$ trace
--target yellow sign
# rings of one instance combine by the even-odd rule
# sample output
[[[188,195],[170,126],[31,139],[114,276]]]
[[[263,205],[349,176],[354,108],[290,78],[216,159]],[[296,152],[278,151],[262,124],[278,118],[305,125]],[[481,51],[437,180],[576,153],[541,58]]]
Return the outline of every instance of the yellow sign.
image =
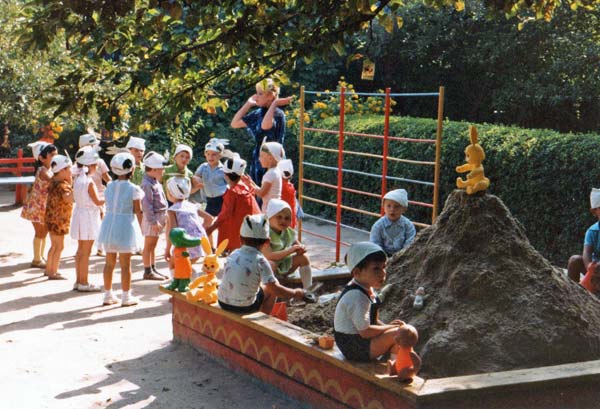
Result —
[[[362,80],[368,80],[372,81],[374,79],[375,69],[375,63],[369,60],[363,60],[363,65],[361,77]]]

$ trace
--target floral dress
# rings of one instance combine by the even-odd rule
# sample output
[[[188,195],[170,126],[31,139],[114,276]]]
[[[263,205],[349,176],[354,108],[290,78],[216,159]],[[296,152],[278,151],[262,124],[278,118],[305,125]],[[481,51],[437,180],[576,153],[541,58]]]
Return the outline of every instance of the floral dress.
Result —
[[[51,181],[48,190],[48,196],[46,208],[45,219],[46,225],[50,233],[56,235],[65,235],[69,233],[70,227],[71,216],[73,208],[73,202],[67,198],[67,200],[63,199],[63,193],[72,193],[73,191],[71,184],[67,181]]]
[[[36,173],[36,177],[33,185],[29,193],[25,204],[22,206],[21,217],[34,223],[45,223],[45,219],[46,205],[50,181],[45,181],[40,178],[40,173],[43,169],[47,170],[45,167],[41,166]]]

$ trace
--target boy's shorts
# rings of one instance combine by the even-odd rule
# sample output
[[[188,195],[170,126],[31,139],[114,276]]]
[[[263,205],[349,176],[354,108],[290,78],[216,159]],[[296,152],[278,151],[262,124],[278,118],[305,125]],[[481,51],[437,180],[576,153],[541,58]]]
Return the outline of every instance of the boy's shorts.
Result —
[[[223,196],[219,196],[215,197],[206,197],[206,206],[205,211],[211,215],[211,216],[216,217],[220,213],[223,203]]]
[[[370,346],[371,340],[362,337],[358,334],[349,334],[341,333],[336,331],[334,334],[335,341],[339,349],[347,359],[362,362],[370,362]]]
[[[264,300],[264,291],[260,287],[256,295],[256,299],[254,303],[248,306],[241,307],[239,306],[235,306],[224,303],[219,300],[217,301],[222,309],[225,310],[238,313],[250,313],[255,312],[259,310]]]
[[[161,226],[160,232],[154,232],[152,229],[153,223],[149,223],[145,217],[142,218],[142,224],[141,228],[143,236],[158,237],[163,233],[166,225],[166,220],[167,216],[165,211],[165,214],[158,217],[158,221]]]

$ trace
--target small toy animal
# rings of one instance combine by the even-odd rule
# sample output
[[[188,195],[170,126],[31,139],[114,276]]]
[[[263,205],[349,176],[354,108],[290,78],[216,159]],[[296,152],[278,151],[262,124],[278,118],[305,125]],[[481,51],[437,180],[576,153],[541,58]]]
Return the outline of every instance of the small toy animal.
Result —
[[[189,247],[194,247],[199,245],[201,241],[199,238],[189,236],[183,228],[174,228],[169,232],[169,237],[174,247],[173,253],[174,271],[174,277],[172,282],[167,286],[165,288],[172,291],[184,292],[188,290],[188,285],[190,282],[192,271],[192,265],[189,257],[189,253],[185,250]]]
[[[417,291],[416,289],[413,305],[413,308],[420,310],[424,307],[424,302],[427,298],[424,287],[418,287]]]
[[[418,341],[418,332],[413,326],[406,324],[398,328],[398,334],[395,339],[398,349],[396,360],[388,360],[388,371],[390,375],[397,375],[399,381],[408,383],[412,382],[413,377],[417,374],[421,366],[421,360],[418,354],[413,349],[414,345],[416,345]]]
[[[470,195],[480,191],[484,191],[488,188],[490,183],[488,178],[485,177],[482,163],[485,158],[485,153],[482,147],[478,143],[478,134],[476,129],[474,126],[470,126],[470,136],[471,144],[465,148],[465,160],[467,163],[455,168],[458,173],[470,172],[467,175],[467,180],[464,180],[458,177],[456,183],[458,188],[461,189],[466,188],[466,193]]]
[[[212,254],[212,250],[209,242],[206,237],[202,237],[201,245],[207,256],[204,257],[202,270],[205,274],[194,280],[189,286],[189,290],[186,295],[186,298],[190,301],[200,301],[207,304],[211,304],[217,301],[217,287],[218,283],[215,276],[220,267],[218,256],[224,252],[228,244],[228,240],[226,239],[219,244],[215,254]],[[193,291],[201,285],[203,285],[203,288]]]

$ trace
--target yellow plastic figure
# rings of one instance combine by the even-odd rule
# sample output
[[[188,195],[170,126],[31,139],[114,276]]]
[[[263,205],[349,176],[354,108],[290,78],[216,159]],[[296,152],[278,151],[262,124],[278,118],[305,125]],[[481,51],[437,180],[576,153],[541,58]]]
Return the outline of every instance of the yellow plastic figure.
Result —
[[[205,274],[194,280],[189,286],[189,290],[186,295],[187,299],[190,301],[200,301],[207,304],[211,304],[217,301],[217,287],[218,283],[215,276],[220,267],[218,256],[227,248],[228,240],[226,239],[219,244],[215,254],[212,254],[212,250],[209,242],[206,237],[202,237],[201,242],[202,247],[206,255],[204,258],[202,270]],[[193,291],[201,285],[203,285],[203,288]]]
[[[459,189],[466,188],[466,193],[470,195],[480,191],[484,191],[488,188],[490,183],[488,178],[485,177],[482,163],[485,158],[485,153],[482,147],[478,143],[478,134],[476,129],[474,126],[470,126],[470,136],[471,144],[465,148],[465,159],[466,163],[455,168],[458,173],[470,172],[467,175],[467,180],[458,177],[456,182]]]

